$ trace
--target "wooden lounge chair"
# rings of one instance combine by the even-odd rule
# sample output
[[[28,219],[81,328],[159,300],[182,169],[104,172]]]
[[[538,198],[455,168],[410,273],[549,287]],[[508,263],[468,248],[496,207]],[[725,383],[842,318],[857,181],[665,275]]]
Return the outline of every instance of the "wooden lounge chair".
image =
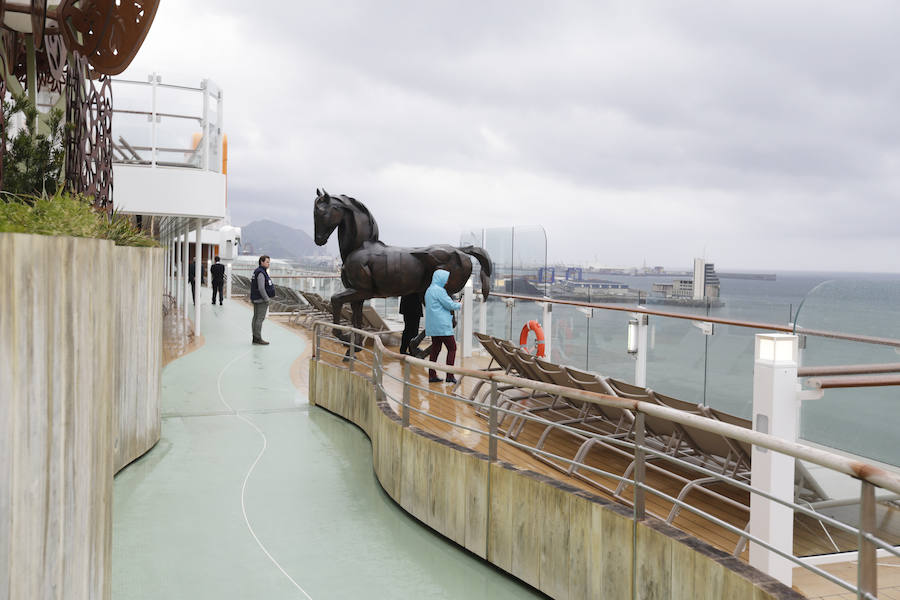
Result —
[[[501,371],[506,374],[516,375],[512,361],[506,353],[499,348],[497,338],[474,331],[474,335],[491,358],[489,365],[484,371]],[[468,400],[475,403],[476,414],[487,416],[488,412],[487,408],[490,396],[490,383],[486,380],[480,378],[469,394]],[[500,385],[498,389],[505,391],[510,389],[514,386]]]

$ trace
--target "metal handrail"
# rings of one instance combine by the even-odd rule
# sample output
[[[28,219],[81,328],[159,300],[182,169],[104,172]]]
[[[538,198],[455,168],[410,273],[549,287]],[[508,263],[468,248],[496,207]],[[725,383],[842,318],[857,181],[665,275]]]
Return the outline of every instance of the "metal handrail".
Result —
[[[807,382],[813,389],[829,389],[852,388],[869,387],[900,386],[900,375],[870,375],[868,376],[844,376],[824,377],[811,379]]]
[[[219,162],[222,155],[221,144],[223,139],[222,122],[222,95],[214,83],[205,79],[200,87],[169,84],[162,83],[158,75],[153,72],[147,82],[116,78],[112,80],[114,84],[129,84],[150,88],[149,109],[131,108],[113,108],[113,115],[127,115],[146,116],[151,123],[150,145],[134,146],[134,149],[151,152],[148,160],[139,159],[133,160],[127,158],[113,161],[132,165],[169,166],[184,167],[216,172],[222,172]],[[193,149],[162,147],[158,144],[158,124],[163,119],[181,119],[196,122],[200,125],[201,138]],[[202,108],[202,115],[186,114],[179,112],[163,112],[158,109],[158,89],[169,89],[192,93],[199,92]],[[180,153],[191,154],[187,161],[159,161],[158,153]]]
[[[655,310],[637,305],[625,305],[594,303],[560,299],[491,292],[492,296],[517,300],[575,306],[587,308],[644,314],[671,318],[774,331],[834,339],[890,346],[900,349],[900,339],[886,338],[812,329],[761,322],[743,321],[691,314]]]
[[[339,279],[341,275],[271,275],[270,278],[273,279]]]
[[[900,476],[873,465],[799,443],[781,439],[774,436],[656,404],[634,399],[627,399],[511,376],[498,371],[484,371],[446,365],[437,365],[429,361],[398,353],[387,348],[378,336],[352,327],[324,321],[317,321],[312,325],[316,328],[325,327],[355,333],[374,340],[381,352],[398,361],[425,368],[435,368],[458,375],[532,389],[554,395],[560,395],[583,402],[640,412],[751,444],[794,457],[868,482],[895,493],[900,493]]]
[[[871,364],[804,367],[798,367],[798,376],[803,377],[840,375],[855,375],[885,373],[900,373],[900,363],[884,363],[876,364]]]
[[[162,88],[176,89],[200,92],[204,91],[203,88],[199,87],[171,84],[159,82],[155,86]],[[112,80],[117,83],[122,83],[146,86],[152,86],[153,84],[147,81],[122,79],[120,78],[116,78]]]
[[[322,353],[334,354],[321,346],[321,328],[350,332],[353,342],[349,346],[350,372],[356,360],[354,348],[364,349],[354,336],[359,335],[373,340],[372,361],[371,369],[372,379],[381,398],[389,397],[383,385],[383,367],[385,355],[401,362],[403,370],[403,393],[402,406],[401,423],[409,427],[409,415],[412,411],[453,426],[489,436],[489,460],[497,460],[497,440],[518,448],[539,453],[591,471],[598,470],[575,459],[560,457],[538,448],[532,448],[498,435],[497,412],[511,413],[498,405],[498,382],[587,403],[632,410],[635,414],[635,442],[626,444],[635,449],[634,478],[598,471],[618,480],[625,481],[634,486],[633,508],[636,521],[644,517],[644,491],[668,499],[678,508],[688,510],[739,535],[744,543],[749,540],[802,567],[864,598],[873,598],[877,588],[876,548],[900,557],[898,549],[873,535],[875,502],[874,486],[900,494],[900,476],[875,466],[826,451],[679,410],[639,400],[621,398],[512,376],[496,371],[485,371],[438,364],[394,352],[386,347],[377,335],[347,326],[319,320],[314,323],[314,359],[319,360]],[[659,457],[659,453],[644,443],[644,415],[650,415],[774,451],[861,479],[861,524],[857,529],[793,502],[778,498],[729,478],[739,487],[846,531],[858,534],[860,544],[858,550],[859,579],[856,586],[809,563],[719,519],[703,510],[655,489],[645,483],[646,452]],[[467,400],[411,385],[410,366],[433,368],[491,383],[489,425],[486,432],[443,419],[410,405],[408,391],[411,387],[470,404]],[[700,467],[689,465],[675,457],[664,458],[723,480],[728,478]],[[571,428],[533,415],[518,415],[528,420]],[[594,435],[588,431],[579,430],[583,435]]]
[[[186,115],[182,114],[158,112],[126,109],[117,109],[113,108],[113,113],[131,114],[136,115],[153,116],[177,118],[202,122],[202,116]]]

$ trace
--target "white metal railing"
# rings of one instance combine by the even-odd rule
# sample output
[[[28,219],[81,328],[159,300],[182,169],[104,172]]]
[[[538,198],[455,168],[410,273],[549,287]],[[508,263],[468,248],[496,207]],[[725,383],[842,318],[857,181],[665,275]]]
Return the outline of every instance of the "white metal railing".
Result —
[[[346,343],[346,369],[367,369],[381,399],[386,397],[399,407],[402,426],[409,427],[411,413],[488,438],[489,460],[497,461],[499,443],[566,464],[573,468],[611,478],[633,489],[632,505],[634,519],[639,520],[646,517],[646,495],[654,495],[672,504],[674,510],[686,510],[736,535],[745,542],[749,541],[863,598],[877,598],[876,555],[900,556],[898,548],[875,534],[876,489],[888,491],[892,500],[900,491],[900,477],[877,467],[817,448],[653,403],[594,393],[514,376],[497,371],[482,371],[442,365],[396,353],[386,348],[377,335],[320,320],[314,324],[314,359],[318,361],[328,354],[343,356],[342,352],[327,348],[323,340],[337,340],[327,334],[334,329],[357,336],[352,344]],[[744,479],[736,478],[670,452],[647,440],[644,420],[649,417],[688,426],[775,453],[786,455],[860,480],[859,527],[850,525],[820,512],[810,505],[785,500],[751,485]],[[646,477],[647,469],[658,469],[658,461],[665,462],[770,501],[836,529],[856,536],[858,540],[858,578],[855,584],[842,579],[817,566],[814,562],[785,551],[687,501],[682,497],[674,497],[651,486]],[[635,423],[627,436],[611,437],[513,409],[500,402],[502,384],[571,401],[632,411]],[[545,427],[552,426],[630,452],[634,458],[633,469],[623,474],[607,471],[578,458],[564,457],[519,441],[502,432],[499,424],[507,418],[521,419]],[[410,403],[411,390],[442,397],[453,402],[474,406],[479,403],[473,399],[418,386],[411,382],[410,371],[412,366],[435,369],[478,380],[490,386],[484,402],[487,412],[487,428],[471,427],[442,418]],[[383,368],[387,357],[402,363],[403,377],[399,379]],[[394,379],[402,385],[402,396],[396,397],[384,384],[385,377]],[[366,349],[358,336],[372,339],[373,350]],[[369,363],[359,358],[360,353],[371,357]]]
[[[492,292],[490,302],[483,302],[476,291],[473,318],[477,330],[518,342],[518,327],[534,318],[544,327],[546,356],[556,362],[588,370],[601,370],[604,374],[646,385],[653,380],[677,396],[696,398],[697,403],[723,409],[740,416],[748,416],[750,409],[748,384],[752,377],[752,335],[738,338],[747,329],[793,333],[799,336],[802,377],[814,376],[805,363],[831,364],[822,358],[846,362],[892,363],[879,371],[890,375],[875,377],[872,364],[857,366],[857,370],[868,377],[825,378],[806,381],[806,399],[821,399],[825,389],[853,386],[868,388],[860,392],[870,408],[852,414],[854,424],[879,423],[878,435],[839,439],[820,424],[830,418],[824,405],[805,405],[802,437],[812,441],[894,465],[900,465],[897,447],[890,444],[884,432],[897,422],[897,412],[872,414],[891,400],[889,388],[878,386],[895,385],[900,381],[894,355],[900,352],[900,338],[859,335],[800,326],[794,323],[779,324],[741,321],[697,314],[672,312],[625,304],[606,304]],[[635,348],[626,354],[626,324],[630,321],[637,331]],[[460,336],[464,349],[472,337],[464,334]],[[828,398],[836,399],[842,390],[834,390]],[[890,320],[882,330],[891,335]],[[835,356],[838,345],[845,356]],[[617,322],[615,315],[624,315]]]
[[[162,83],[161,75],[154,73],[145,81],[113,79],[113,88],[117,98],[114,105],[112,134],[115,163],[136,165],[192,168],[222,173],[224,168],[223,94],[216,84],[205,78],[198,87]],[[135,93],[124,93],[127,86]],[[162,92],[166,93],[165,102],[161,97]]]

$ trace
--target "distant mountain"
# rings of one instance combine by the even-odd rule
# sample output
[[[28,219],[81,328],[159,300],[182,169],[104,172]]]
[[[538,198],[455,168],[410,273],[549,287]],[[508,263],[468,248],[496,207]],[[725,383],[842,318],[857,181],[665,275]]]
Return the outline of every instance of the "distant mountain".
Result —
[[[287,259],[295,259],[306,256],[318,256],[327,254],[324,248],[316,245],[314,241],[306,232],[269,220],[259,220],[246,225],[241,228],[241,244],[244,250],[253,254],[267,254],[274,258]]]

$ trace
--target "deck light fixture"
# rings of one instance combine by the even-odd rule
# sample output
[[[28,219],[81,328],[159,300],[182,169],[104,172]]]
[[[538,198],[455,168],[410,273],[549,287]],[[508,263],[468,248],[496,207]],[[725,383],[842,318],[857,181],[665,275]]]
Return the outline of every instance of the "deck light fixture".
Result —
[[[635,318],[631,318],[627,324],[627,353],[634,355],[638,353],[638,329],[639,321]]]
[[[763,362],[769,364],[792,363],[796,362],[798,341],[796,335],[782,334],[759,334],[756,340],[757,345],[756,358],[757,362]]]

